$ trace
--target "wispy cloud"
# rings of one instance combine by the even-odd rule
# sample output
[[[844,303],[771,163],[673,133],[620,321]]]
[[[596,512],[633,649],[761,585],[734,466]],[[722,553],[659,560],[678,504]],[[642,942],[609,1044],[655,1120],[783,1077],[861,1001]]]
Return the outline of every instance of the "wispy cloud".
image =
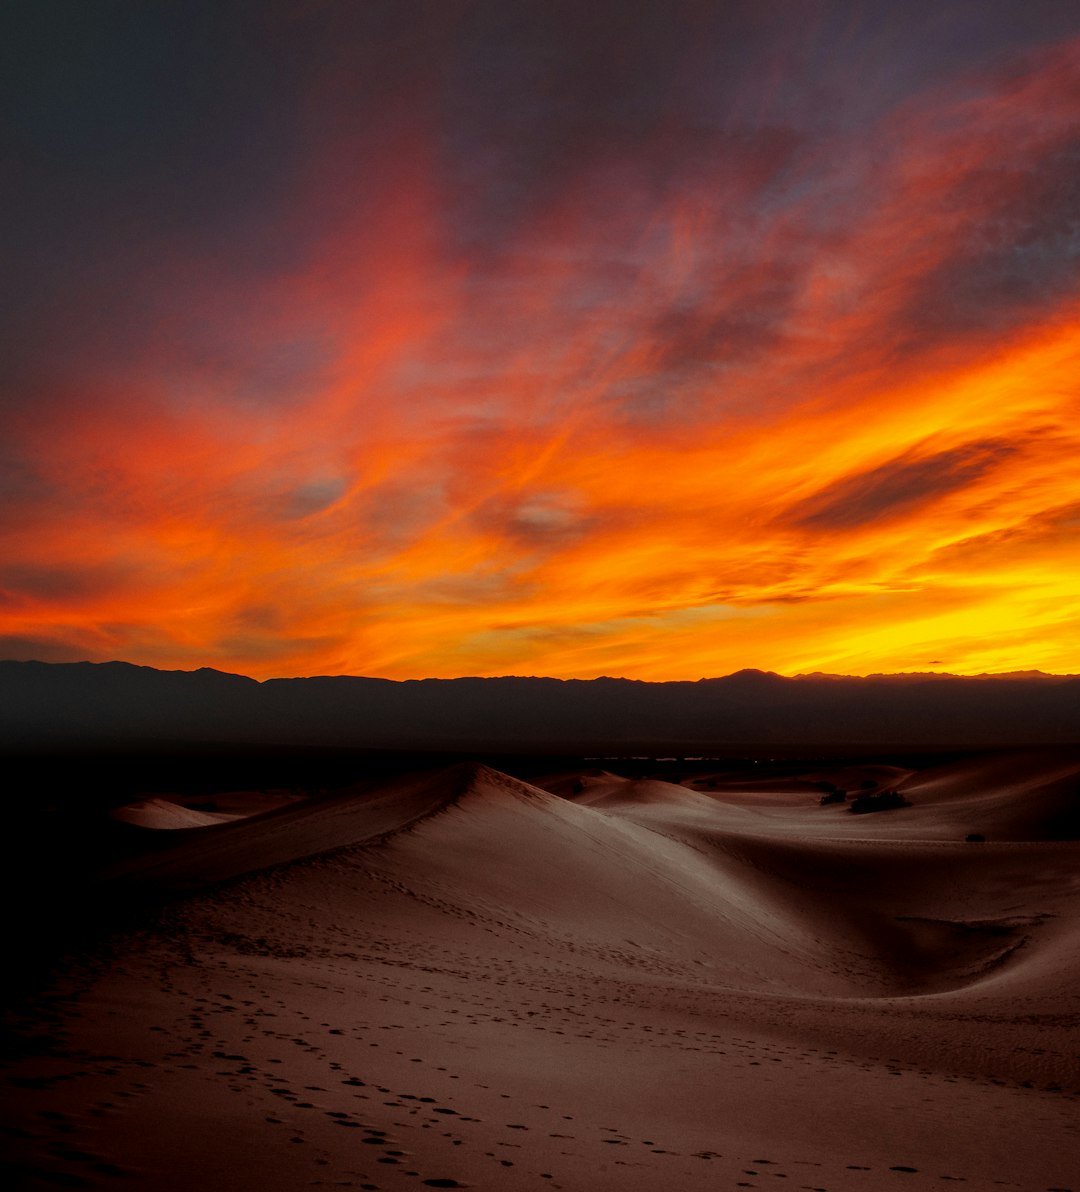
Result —
[[[1060,5],[914,5],[898,23],[893,5],[809,5],[798,29],[772,6],[683,4],[677,21],[643,6],[268,6],[254,26],[223,4],[202,30],[143,12],[108,30],[88,18],[89,50],[23,29],[22,121],[16,133],[8,362],[3,382],[0,631],[12,656],[125,658],[168,666],[208,664],[261,675],[344,671],[399,676],[516,672],[680,678],[756,666],[785,671],[920,669],[941,658],[953,669],[1079,669],[1080,570],[1075,509],[1080,322],[1075,201],[1080,178],[1080,20]],[[207,111],[223,117],[201,144]]]

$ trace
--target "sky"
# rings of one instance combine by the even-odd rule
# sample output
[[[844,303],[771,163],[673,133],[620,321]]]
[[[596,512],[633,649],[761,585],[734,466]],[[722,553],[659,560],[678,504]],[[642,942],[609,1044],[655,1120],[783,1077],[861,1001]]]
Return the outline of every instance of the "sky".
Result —
[[[133,662],[176,670],[208,666],[251,675],[362,674],[399,679],[504,674],[689,680],[752,667],[785,673],[1080,671],[1080,6],[1053,0],[577,0],[213,0],[8,0],[0,28],[0,243],[0,658]]]

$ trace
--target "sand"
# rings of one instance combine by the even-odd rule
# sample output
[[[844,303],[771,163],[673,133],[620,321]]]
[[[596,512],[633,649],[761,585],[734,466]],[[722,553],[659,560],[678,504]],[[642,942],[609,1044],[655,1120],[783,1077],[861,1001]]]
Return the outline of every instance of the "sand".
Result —
[[[312,1187],[620,1190],[766,1188],[811,1190],[1080,1189],[1080,843],[1066,836],[1080,791],[1080,755],[981,758],[934,769],[834,767],[773,782],[719,772],[674,784],[596,771],[527,783],[478,765],[376,782],[232,821],[143,832],[155,843],[107,866],[96,879],[116,905],[168,898],[154,922],[83,953],[15,1023],[22,1051],[3,1068],[8,1169],[17,1186],[261,1192]],[[823,780],[855,790],[864,780],[904,791],[912,807],[864,815],[817,802]]]
[[[171,830],[204,827],[247,818],[285,807],[300,801],[302,797],[283,792],[245,791],[231,791],[211,796],[188,796],[181,798],[168,795],[149,795],[110,811],[111,818],[117,821],[155,830]]]

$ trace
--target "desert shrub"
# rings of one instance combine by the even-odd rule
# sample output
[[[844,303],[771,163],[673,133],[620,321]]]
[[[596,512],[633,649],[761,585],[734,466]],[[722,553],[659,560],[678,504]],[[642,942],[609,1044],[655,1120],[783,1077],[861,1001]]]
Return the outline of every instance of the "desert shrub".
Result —
[[[846,802],[847,798],[847,794],[843,790],[837,789],[833,789],[828,793],[823,795],[819,801],[821,805],[826,805]]]
[[[887,790],[882,792],[861,794],[852,801],[849,809],[852,813],[859,814],[868,813],[910,806],[911,802],[898,792]]]
[[[971,843],[978,843],[985,842],[986,838],[983,834],[977,833],[972,833],[965,836],[965,841]]]

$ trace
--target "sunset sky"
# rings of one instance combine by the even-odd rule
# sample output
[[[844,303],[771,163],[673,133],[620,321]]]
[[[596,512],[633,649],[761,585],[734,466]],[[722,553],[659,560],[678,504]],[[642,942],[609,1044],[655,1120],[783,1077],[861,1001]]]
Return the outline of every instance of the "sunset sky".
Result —
[[[401,678],[506,674],[689,680],[748,667],[795,672],[1080,670],[1080,5],[1053,0],[620,0],[425,0],[12,1],[0,32],[3,101],[0,657],[56,661],[121,659],[166,668],[215,667],[258,677],[347,673]]]

